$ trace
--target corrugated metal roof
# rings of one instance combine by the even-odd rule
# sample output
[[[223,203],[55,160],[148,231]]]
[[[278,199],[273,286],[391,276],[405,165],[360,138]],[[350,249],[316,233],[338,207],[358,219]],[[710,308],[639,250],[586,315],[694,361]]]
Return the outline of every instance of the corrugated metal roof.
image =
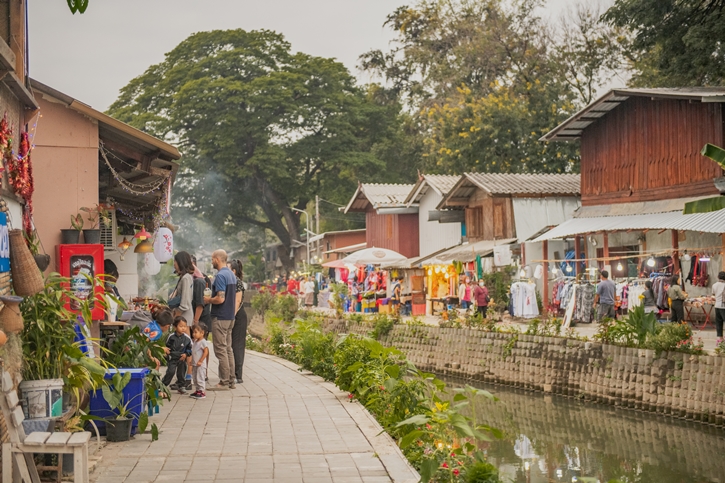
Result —
[[[506,245],[518,242],[514,237],[513,239],[489,240],[463,244],[447,250],[425,261],[424,265],[431,265],[446,264],[453,261],[469,262],[475,260],[477,256],[486,256],[491,254],[496,246]]]
[[[508,194],[562,195],[566,194],[575,195],[580,194],[580,175],[576,174],[524,174],[466,173],[465,176],[482,189],[493,195]]]
[[[406,207],[405,201],[408,195],[414,186],[411,184],[360,184],[354,195],[344,211],[346,213],[353,211],[365,211],[369,202],[374,209],[396,207]]]
[[[406,205],[409,206],[415,203],[419,203],[422,198],[430,188],[434,189],[439,194],[444,197],[455,185],[461,177],[460,175],[422,175],[409,193],[405,201]]]
[[[565,222],[531,241],[534,242],[564,238],[590,233],[635,230],[675,230],[682,231],[686,230],[698,232],[717,233],[725,233],[725,209],[713,212],[685,215],[680,211],[661,213],[583,218],[575,218]]]
[[[579,138],[584,130],[598,119],[602,117],[615,108],[621,103],[634,96],[660,98],[679,99],[703,102],[725,102],[725,87],[687,87],[685,88],[650,88],[646,89],[630,88],[615,89],[611,90],[578,112],[542,137],[540,141],[564,141]]]

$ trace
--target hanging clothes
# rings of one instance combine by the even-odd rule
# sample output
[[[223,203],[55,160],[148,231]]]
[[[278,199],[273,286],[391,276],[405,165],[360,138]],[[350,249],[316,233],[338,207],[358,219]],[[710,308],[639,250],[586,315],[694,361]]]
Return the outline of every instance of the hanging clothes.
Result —
[[[536,285],[532,283],[520,282],[514,282],[511,287],[509,308],[512,316],[526,318],[533,318],[539,316],[538,303],[536,293]]]

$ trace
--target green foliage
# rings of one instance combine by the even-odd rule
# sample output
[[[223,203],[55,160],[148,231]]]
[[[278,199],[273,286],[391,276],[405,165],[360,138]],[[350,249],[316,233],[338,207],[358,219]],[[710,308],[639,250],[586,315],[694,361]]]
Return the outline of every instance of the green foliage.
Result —
[[[594,338],[605,343],[624,345],[630,347],[645,347],[652,338],[657,336],[660,330],[660,325],[657,321],[656,315],[652,313],[645,313],[644,306],[641,305],[629,310],[628,317],[621,320],[604,319],[600,323],[598,331]]]
[[[122,372],[115,372],[111,379],[111,383],[102,387],[102,394],[109,407],[116,412],[114,419],[122,419],[134,417],[139,419],[138,430],[140,434],[145,433],[148,426],[148,415],[142,407],[141,414],[136,414],[129,410],[129,407],[133,402],[136,397],[141,397],[141,394],[127,400],[123,391],[130,381],[132,376],[131,372],[120,373]],[[152,441],[157,441],[159,432],[155,423],[152,426]]]
[[[331,293],[330,302],[334,307],[336,314],[338,318],[342,318],[344,309],[344,300],[348,295],[348,285],[340,282],[335,282],[330,284],[330,289]]]
[[[681,347],[683,342],[692,339],[692,330],[688,324],[684,323],[672,323],[664,325],[657,335],[651,337],[647,344],[647,348],[653,349],[658,353],[665,351],[670,351],[681,350],[688,352],[686,347]]]
[[[498,483],[501,481],[499,477],[498,470],[491,464],[487,462],[477,462],[466,469],[465,478],[466,483]]]
[[[257,294],[252,297],[250,302],[252,307],[255,312],[261,315],[263,320],[264,320],[266,314],[273,306],[275,302],[275,297],[270,291],[263,290]]]
[[[604,14],[604,19],[614,25],[624,28],[631,39],[627,54],[632,59],[635,72],[631,84],[635,86],[654,87],[715,86],[725,84],[725,58],[722,54],[721,39],[725,38],[725,24],[721,21],[725,10],[725,3],[718,1],[641,0],[616,0],[613,6]]]
[[[279,317],[285,322],[290,323],[293,321],[298,310],[298,301],[293,295],[277,295],[274,299],[274,303],[271,310],[275,315]]]
[[[370,335],[373,339],[379,340],[383,337],[389,334],[393,328],[396,322],[395,318],[389,316],[385,314],[377,314],[373,319],[373,329]]]
[[[710,198],[702,199],[686,203],[684,207],[683,214],[705,213],[709,212],[718,211],[725,208],[725,197],[720,196]],[[716,162],[725,169],[725,150],[717,146],[707,143],[703,148],[701,152],[702,155],[711,159]]]
[[[292,359],[304,369],[311,371],[329,381],[335,380],[336,375],[333,357],[335,350],[335,337],[331,334],[325,334],[320,328],[319,324],[299,321],[295,324],[295,329],[290,338],[294,350]]]
[[[561,319],[555,318],[543,321],[539,319],[533,319],[527,326],[526,335],[535,335],[553,337],[557,337],[561,335],[561,330],[563,322]]]
[[[489,305],[489,311],[493,308],[498,311],[502,312],[507,309],[509,302],[509,292],[512,281],[512,277],[515,269],[511,266],[501,268],[498,272],[484,273],[482,277],[489,292],[489,296],[494,303],[494,306]]]
[[[378,157],[389,150],[388,139],[395,140],[399,127],[400,106],[396,102],[358,87],[345,66],[337,61],[295,52],[282,35],[269,31],[246,31],[238,29],[194,33],[167,54],[163,62],[152,66],[122,89],[120,96],[108,111],[114,117],[161,138],[175,137],[183,151],[185,164],[176,185],[181,187],[176,198],[179,204],[190,208],[190,216],[195,216],[234,234],[250,224],[272,232],[281,242],[280,261],[287,270],[294,269],[289,253],[294,241],[300,240],[300,214],[291,208],[303,209],[319,193],[329,193],[326,198],[341,202],[354,190],[358,179],[375,175],[386,170],[386,163]],[[391,166],[400,160],[390,157]]]

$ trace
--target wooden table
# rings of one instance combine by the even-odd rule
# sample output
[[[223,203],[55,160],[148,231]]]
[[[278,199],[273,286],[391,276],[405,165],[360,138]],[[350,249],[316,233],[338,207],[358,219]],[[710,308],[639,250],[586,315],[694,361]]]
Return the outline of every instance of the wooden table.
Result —
[[[684,310],[686,314],[686,319],[688,322],[692,322],[691,313],[693,308],[697,308],[701,309],[705,316],[705,320],[703,324],[699,327],[699,330],[703,330],[708,324],[713,325],[711,318],[714,305],[709,303],[703,303],[699,305],[694,305],[691,303],[689,304],[684,304]]]

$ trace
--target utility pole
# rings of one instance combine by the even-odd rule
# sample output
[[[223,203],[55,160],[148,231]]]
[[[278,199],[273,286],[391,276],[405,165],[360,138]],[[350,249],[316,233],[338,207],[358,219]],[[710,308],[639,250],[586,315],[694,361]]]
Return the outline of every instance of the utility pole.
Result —
[[[319,200],[319,195],[316,195],[316,201],[315,199],[316,205],[316,229],[315,231],[318,236],[320,233],[320,223]],[[321,240],[317,239],[317,247],[316,254],[318,259],[321,260],[320,245]]]

